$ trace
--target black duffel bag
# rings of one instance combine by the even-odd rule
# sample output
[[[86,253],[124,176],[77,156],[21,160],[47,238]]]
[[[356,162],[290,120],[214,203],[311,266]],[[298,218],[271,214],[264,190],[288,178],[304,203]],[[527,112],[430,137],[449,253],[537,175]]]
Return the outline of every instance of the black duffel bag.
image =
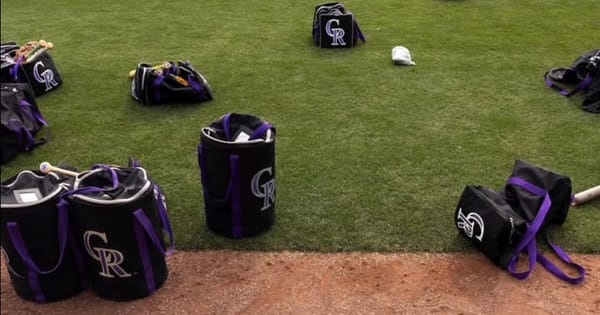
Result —
[[[209,228],[217,233],[236,238],[256,235],[268,229],[274,221],[276,192],[275,187],[275,128],[270,124],[262,119],[255,116],[246,114],[228,113],[201,130],[200,143],[198,147],[198,161],[201,173],[201,180],[203,191],[206,221]]]
[[[79,174],[76,179],[69,197],[72,219],[78,239],[82,241],[91,281],[90,286],[93,291],[102,297],[114,300],[130,300],[147,296],[152,294],[161,287],[167,278],[168,272],[165,255],[169,255],[173,247],[173,238],[162,193],[158,186],[149,179],[144,169],[138,166],[125,167],[101,165],[96,165],[89,170]],[[171,240],[167,248],[164,234]]]
[[[44,126],[48,129],[48,124],[42,115],[36,103],[35,98],[29,85],[24,83],[3,83],[1,87],[1,120],[0,131],[1,135],[0,140],[0,163],[3,164],[11,160],[20,152],[28,152],[47,141],[49,133],[47,133],[43,136],[37,137],[38,133]]]
[[[41,303],[64,299],[80,293],[86,287],[85,268],[82,255],[82,249],[78,246],[71,229],[66,201],[60,198],[68,190],[68,181],[54,173],[44,174],[37,171],[22,171],[17,175],[3,182],[1,187],[1,241],[3,253],[12,285],[17,295],[24,299]]]
[[[207,80],[204,75],[195,69],[189,61],[178,61],[177,63],[170,61],[154,67],[149,64],[143,63],[137,65],[133,78],[131,88],[131,95],[133,99],[145,105],[151,105],[167,103],[179,103],[202,102],[212,100],[212,90]]]

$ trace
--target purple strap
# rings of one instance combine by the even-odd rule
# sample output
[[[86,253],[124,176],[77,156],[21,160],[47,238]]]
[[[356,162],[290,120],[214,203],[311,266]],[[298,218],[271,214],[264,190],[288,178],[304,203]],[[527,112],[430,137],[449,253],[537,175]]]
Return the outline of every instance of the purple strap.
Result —
[[[12,75],[14,82],[19,82],[19,68],[24,58],[23,54],[22,56],[19,57],[13,66],[10,70],[10,74]]]
[[[164,196],[159,186],[154,183],[155,200],[158,210],[159,215],[161,219],[163,227],[166,230],[170,240],[169,246],[165,252],[165,255],[170,256],[174,251],[174,238],[172,230],[168,216],[166,206],[164,200]]]
[[[263,124],[256,129],[250,137],[249,140],[253,140],[263,136],[267,130],[273,128],[271,127],[273,126],[266,122],[263,123]]]
[[[570,91],[567,90],[555,84],[548,76],[549,72],[546,72],[544,76],[544,81],[547,86],[556,90],[562,95],[568,97],[580,91],[585,88],[593,81],[593,76],[589,75],[581,81]]]
[[[59,257],[55,266],[48,270],[41,270],[33,260],[28,251],[18,223],[14,222],[7,222],[6,227],[7,227],[8,235],[14,248],[16,250],[27,270],[29,286],[32,291],[37,302],[45,302],[45,298],[41,289],[38,278],[38,274],[48,274],[54,272],[61,264],[63,260],[68,234],[68,221],[66,209],[66,202],[60,198],[58,205],[58,220],[57,224],[58,236],[58,243]]]
[[[160,75],[155,78],[153,83],[154,85],[154,95],[156,102],[159,102],[161,98],[160,87],[161,84],[165,77],[164,75]]]
[[[112,188],[113,189],[117,188],[119,183],[117,174],[116,173],[114,169],[109,166],[105,164],[96,164],[91,167],[92,171],[94,169],[102,169],[107,171],[111,174]],[[90,191],[82,191],[85,192],[98,192],[96,191],[88,190]],[[81,193],[83,192],[79,192],[77,193]],[[102,191],[104,190],[99,190]]]
[[[149,294],[156,292],[156,287],[152,264],[146,239],[146,235],[148,236],[154,245],[163,255],[166,253],[163,248],[160,240],[156,234],[150,221],[142,209],[139,209],[134,212],[134,228],[139,251],[144,270],[144,274],[147,287]]]
[[[223,120],[223,126],[227,141],[231,141],[230,128],[230,119],[231,113],[228,113],[224,115]]]
[[[198,93],[202,91],[202,85],[196,81],[196,80],[192,75],[188,75],[187,80],[190,87],[192,87],[192,89]]]
[[[232,219],[232,231],[234,237],[241,237],[242,235],[241,203],[240,198],[241,198],[240,185],[239,162],[239,155],[230,155],[230,184]]]
[[[537,195],[543,195],[544,199],[540,208],[534,219],[528,227],[526,232],[517,246],[515,253],[509,262],[508,271],[514,276],[520,279],[527,278],[534,268],[537,257],[537,248],[535,240],[535,237],[549,210],[551,205],[551,201],[549,196],[543,189],[524,180],[518,177],[509,177],[507,184],[514,184],[522,187],[531,193]],[[518,273],[516,271],[516,265],[519,254],[527,247],[528,251],[529,267],[526,271]]]
[[[563,271],[537,251],[535,240],[535,236],[539,230],[551,206],[551,201],[548,193],[542,188],[530,183],[523,179],[518,177],[509,177],[507,184],[513,184],[522,187],[534,195],[545,196],[536,216],[518,245],[514,255],[509,263],[508,268],[509,272],[519,279],[523,279],[527,277],[533,269],[536,260],[547,270],[560,279],[573,284],[581,283],[584,279],[585,275],[585,269],[579,265],[573,262],[564,250],[550,241],[546,234],[546,240],[558,257],[566,263],[576,269],[579,275],[578,277],[569,277]],[[529,270],[519,273],[515,272],[518,256],[526,245],[528,249],[529,263]]]

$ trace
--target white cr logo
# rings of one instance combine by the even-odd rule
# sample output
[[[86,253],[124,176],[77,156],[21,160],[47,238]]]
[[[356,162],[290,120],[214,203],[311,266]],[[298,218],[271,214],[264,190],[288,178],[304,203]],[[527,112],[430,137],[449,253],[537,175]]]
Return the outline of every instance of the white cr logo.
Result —
[[[98,275],[109,278],[114,278],[113,273],[120,278],[131,277],[131,274],[126,272],[120,265],[124,260],[124,256],[120,251],[112,249],[100,247],[91,247],[91,240],[92,236],[98,237],[106,244],[108,243],[106,233],[102,233],[90,230],[84,233],[83,237],[85,248],[89,255],[95,260],[99,261],[101,265],[101,270]]]
[[[36,80],[40,83],[44,83],[46,88],[44,89],[47,91],[58,85],[58,82],[54,79],[54,75],[53,70],[49,69],[43,70],[40,74],[40,67],[45,68],[45,65],[41,62],[43,61],[39,61],[34,65],[33,72],[34,76]]]
[[[261,170],[256,173],[253,177],[251,183],[251,191],[256,197],[263,198],[263,206],[261,209],[261,211],[265,210],[271,206],[271,204],[275,202],[275,180],[271,176],[271,179],[261,185],[259,182],[264,172],[268,173],[268,175],[272,175],[272,167],[268,167]]]
[[[331,37],[332,37],[332,46],[339,46],[339,45],[343,46],[347,45],[343,39],[345,32],[343,28],[331,28],[331,24],[335,22],[338,27],[339,25],[339,19],[332,19],[327,21],[325,31],[326,29],[326,34]]]
[[[475,212],[470,212],[466,217],[462,212],[462,208],[459,208],[457,219],[458,220],[457,224],[458,228],[463,230],[468,237],[471,238],[474,236],[475,225],[479,225],[479,234],[475,235],[475,237],[480,241],[482,241],[484,233],[484,223],[481,217]]]

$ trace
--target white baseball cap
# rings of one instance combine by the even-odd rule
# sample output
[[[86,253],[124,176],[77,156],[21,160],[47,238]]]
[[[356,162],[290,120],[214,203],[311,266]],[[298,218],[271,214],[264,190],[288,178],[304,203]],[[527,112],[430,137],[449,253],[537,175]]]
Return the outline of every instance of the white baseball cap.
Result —
[[[415,65],[411,58],[411,55],[409,51],[406,47],[402,46],[397,46],[392,49],[392,60],[395,64],[406,65]]]

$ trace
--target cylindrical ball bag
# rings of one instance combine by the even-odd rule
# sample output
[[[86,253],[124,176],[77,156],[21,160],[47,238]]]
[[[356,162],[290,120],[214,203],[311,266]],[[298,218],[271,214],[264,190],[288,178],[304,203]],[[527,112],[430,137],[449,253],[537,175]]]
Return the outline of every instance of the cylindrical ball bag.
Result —
[[[198,161],[200,169],[204,200],[206,222],[209,228],[217,233],[236,238],[257,235],[270,227],[274,220],[276,194],[275,185],[275,129],[272,125],[258,117],[246,114],[228,113],[201,130],[200,143],[198,147]]]
[[[76,235],[83,244],[91,282],[91,289],[101,297],[114,300],[130,300],[147,296],[155,292],[166,280],[168,272],[165,257],[172,250],[173,240],[163,196],[158,186],[149,180],[144,169],[140,167],[125,167],[98,165],[90,170],[79,174],[74,183],[74,189],[70,197],[71,215]],[[170,237],[170,248],[165,251],[164,232]]]
[[[54,173],[43,174],[39,172],[26,170],[3,182],[1,188],[1,237],[2,251],[13,288],[17,294],[23,299],[40,303],[64,299],[77,294],[85,288],[85,269],[81,249],[77,245],[70,226],[66,201],[61,199],[61,195],[67,190],[65,179]]]

